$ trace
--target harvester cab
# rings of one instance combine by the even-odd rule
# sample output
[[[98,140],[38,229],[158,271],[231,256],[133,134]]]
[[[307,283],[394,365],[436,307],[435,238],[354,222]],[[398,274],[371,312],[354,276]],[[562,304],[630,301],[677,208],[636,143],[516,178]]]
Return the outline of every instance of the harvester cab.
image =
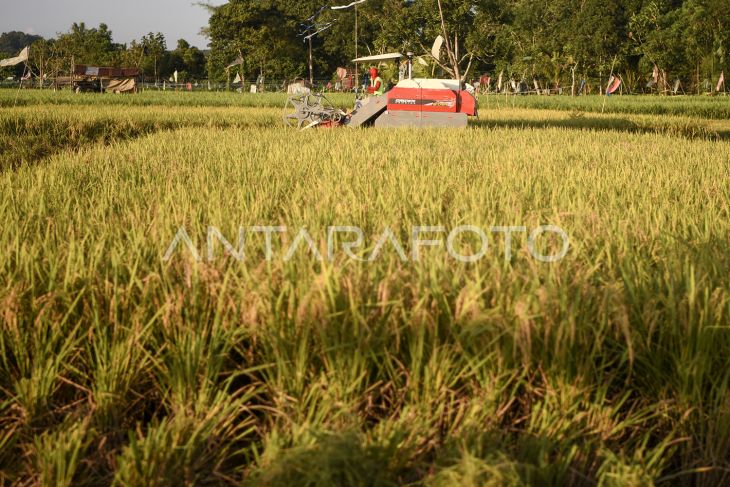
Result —
[[[322,94],[316,95],[301,95],[288,98],[284,122],[302,129],[317,127],[362,127],[366,126],[385,127],[467,127],[469,116],[477,116],[477,105],[475,97],[463,88],[458,80],[413,78],[412,53],[407,54],[407,76],[394,87],[383,95],[365,97],[357,100],[354,109],[348,113],[333,107]],[[388,61],[399,61],[404,57],[400,52],[359,58],[352,61],[358,63],[378,63]]]

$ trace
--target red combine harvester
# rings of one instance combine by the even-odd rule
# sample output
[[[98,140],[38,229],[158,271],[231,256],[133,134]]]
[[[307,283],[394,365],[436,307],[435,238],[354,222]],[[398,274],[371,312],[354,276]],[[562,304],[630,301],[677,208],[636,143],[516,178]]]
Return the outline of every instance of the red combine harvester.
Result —
[[[378,127],[453,127],[462,128],[467,126],[469,116],[477,116],[477,103],[473,95],[461,88],[459,81],[443,79],[412,79],[412,56],[409,52],[408,61],[408,77],[402,80],[393,88],[383,95],[369,97],[358,100],[354,109],[349,113],[334,107],[322,94],[293,96],[288,99],[284,119],[287,125],[302,129],[317,127],[321,128],[373,126]],[[355,59],[354,62],[378,62],[401,59],[403,55],[396,53]]]

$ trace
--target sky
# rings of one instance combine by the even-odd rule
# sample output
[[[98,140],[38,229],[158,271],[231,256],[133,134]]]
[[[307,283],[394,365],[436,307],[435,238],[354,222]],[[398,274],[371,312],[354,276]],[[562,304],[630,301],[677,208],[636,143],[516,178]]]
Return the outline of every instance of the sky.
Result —
[[[0,33],[14,30],[53,38],[57,33],[68,31],[73,22],[85,22],[88,27],[95,27],[102,23],[106,23],[112,31],[115,43],[127,43],[149,32],[163,32],[169,47],[174,48],[178,39],[184,38],[193,45],[203,49],[207,48],[208,41],[199,34],[201,28],[207,25],[208,13],[205,9],[195,4],[194,0],[0,0]],[[206,2],[216,5],[226,3],[222,0]]]

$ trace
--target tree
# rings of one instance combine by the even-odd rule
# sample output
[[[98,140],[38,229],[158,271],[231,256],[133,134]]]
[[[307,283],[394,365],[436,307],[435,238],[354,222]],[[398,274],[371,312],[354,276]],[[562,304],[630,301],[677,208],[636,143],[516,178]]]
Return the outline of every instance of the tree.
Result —
[[[23,48],[31,45],[35,42],[43,39],[43,37],[24,33],[17,31],[13,31],[0,34],[0,52],[4,55],[10,55],[14,56]]]
[[[59,35],[57,39],[58,51],[68,58],[73,57],[76,64],[84,64],[102,66],[113,66],[119,63],[124,46],[113,42],[112,32],[105,23],[101,23],[98,28],[87,28],[84,22],[73,24],[69,32]]]
[[[214,79],[225,79],[225,67],[236,58],[243,57],[243,71],[254,72],[277,77],[293,77],[303,75],[306,71],[306,51],[302,42],[297,36],[298,19],[288,2],[283,0],[233,0],[218,7],[211,7],[213,12],[209,22],[208,32],[211,41],[210,45],[212,52],[208,62],[209,76]]]
[[[127,67],[134,67],[141,68],[145,57],[145,49],[141,42],[134,40],[126,47],[121,56],[121,65]]]
[[[168,68],[171,72],[177,70],[182,79],[186,80],[191,79],[204,79],[206,72],[206,59],[204,53],[197,48],[192,46],[183,39],[178,40],[176,49],[169,53]]]
[[[56,77],[62,68],[63,63],[62,58],[59,54],[57,48],[58,43],[54,40],[49,40],[41,39],[32,44],[30,50],[29,62],[32,66],[31,70],[38,76],[39,86],[43,87],[43,80],[47,77]],[[70,65],[68,69],[70,72]]]
[[[158,32],[157,35],[151,32],[142,37],[140,44],[143,52],[143,61],[141,64],[143,70],[147,73],[153,72],[155,84],[159,83],[159,77],[162,71],[160,68],[165,66],[166,58],[166,41],[164,35]]]

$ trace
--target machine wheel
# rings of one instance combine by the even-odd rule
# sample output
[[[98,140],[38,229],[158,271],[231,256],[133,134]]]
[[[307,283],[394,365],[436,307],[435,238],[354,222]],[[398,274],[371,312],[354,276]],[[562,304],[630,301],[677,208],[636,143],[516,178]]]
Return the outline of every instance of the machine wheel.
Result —
[[[313,122],[311,106],[309,99],[309,95],[295,95],[288,98],[284,109],[283,122],[289,127],[299,129],[303,128],[304,125]]]
[[[339,125],[345,117],[345,113],[334,107],[324,95],[320,94],[313,95],[307,94],[293,95],[287,99],[284,111],[283,120],[286,125],[293,128],[301,129],[305,129],[317,126],[320,124],[330,124]]]
[[[285,106],[284,123],[290,127],[300,129],[307,128],[325,120],[322,113],[325,108],[322,102],[322,95],[317,95],[304,94],[300,95],[294,95],[289,97]]]

